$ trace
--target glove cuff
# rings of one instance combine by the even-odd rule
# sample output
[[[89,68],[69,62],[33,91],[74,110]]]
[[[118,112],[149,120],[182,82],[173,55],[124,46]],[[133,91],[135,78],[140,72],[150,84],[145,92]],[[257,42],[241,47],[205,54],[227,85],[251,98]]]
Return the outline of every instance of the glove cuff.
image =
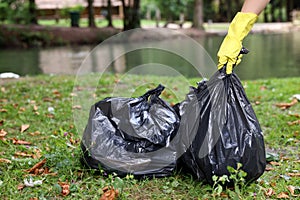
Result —
[[[237,40],[242,41],[248,34],[251,30],[255,22],[257,21],[258,17],[255,13],[248,13],[238,12],[232,21],[229,27],[228,34],[229,37],[233,37],[239,39]]]

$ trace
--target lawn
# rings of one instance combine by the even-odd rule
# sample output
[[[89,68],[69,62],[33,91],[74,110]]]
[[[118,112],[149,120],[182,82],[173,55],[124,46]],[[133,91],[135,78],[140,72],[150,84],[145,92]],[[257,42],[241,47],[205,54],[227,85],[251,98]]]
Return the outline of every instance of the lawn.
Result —
[[[58,22],[58,23],[53,19],[54,20],[45,19],[41,19],[38,21],[39,25],[52,26],[70,27],[70,19],[60,19]],[[154,20],[150,20],[142,19],[141,22],[141,26],[144,27],[154,27],[156,26],[156,22]],[[96,18],[95,21],[97,27],[102,28],[100,27],[105,27],[108,25],[108,21],[106,19],[100,18]],[[114,19],[113,22],[113,26],[116,28],[123,28],[123,20],[121,19]],[[88,27],[88,19],[86,18],[81,18],[79,22],[79,26],[82,27]],[[164,25],[165,21],[159,21],[161,22],[159,24],[161,28]]]
[[[34,77],[26,77],[16,80],[0,80],[0,193],[0,199],[99,199],[103,193],[103,188],[107,186],[118,189],[120,199],[233,199],[272,199],[288,197],[293,198],[299,198],[300,173],[299,126],[300,103],[296,103],[285,110],[284,106],[278,107],[274,104],[292,102],[291,97],[300,92],[300,78],[271,79],[248,81],[243,81],[243,85],[256,113],[264,132],[267,151],[271,153],[267,159],[273,161],[268,163],[267,170],[256,182],[246,186],[240,181],[241,187],[233,189],[220,189],[217,184],[213,187],[192,179],[190,176],[177,173],[170,177],[150,180],[137,180],[130,176],[120,178],[114,175],[104,176],[91,170],[84,169],[79,161],[81,155],[80,146],[81,132],[78,132],[73,119],[73,113],[79,112],[83,107],[72,104],[72,98],[77,96],[73,88],[79,89],[78,83],[74,84],[75,78],[71,76],[52,76],[43,75]],[[175,103],[183,99],[188,90],[188,85],[174,78],[130,75],[131,84],[134,88],[144,82],[146,85],[131,93],[136,96],[142,94],[147,89],[156,85],[147,83],[162,83],[170,88],[161,96],[171,103]],[[112,94],[115,84],[120,82],[121,75],[104,74],[100,81],[94,96],[99,100]],[[189,79],[190,84],[195,85],[198,79]],[[31,178],[33,187],[25,186],[26,181],[30,183]],[[178,96],[173,95],[172,91],[182,91]],[[36,168],[32,168],[36,163],[41,163]],[[129,94],[124,90],[122,95]],[[43,166],[41,161],[45,162]]]

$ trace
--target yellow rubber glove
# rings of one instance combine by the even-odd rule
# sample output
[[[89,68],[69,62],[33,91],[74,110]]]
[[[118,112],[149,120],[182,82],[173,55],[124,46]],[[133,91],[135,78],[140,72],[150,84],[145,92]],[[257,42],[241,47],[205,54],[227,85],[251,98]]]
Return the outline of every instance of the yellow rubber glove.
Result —
[[[234,66],[239,64],[241,61],[242,54],[240,54],[240,50],[242,49],[242,41],[248,34],[252,28],[258,17],[256,14],[252,13],[246,13],[238,12],[232,21],[229,27],[228,32],[228,33],[224,39],[217,54],[219,59],[218,64],[218,69],[220,69],[226,65],[226,72],[227,74],[231,74]]]

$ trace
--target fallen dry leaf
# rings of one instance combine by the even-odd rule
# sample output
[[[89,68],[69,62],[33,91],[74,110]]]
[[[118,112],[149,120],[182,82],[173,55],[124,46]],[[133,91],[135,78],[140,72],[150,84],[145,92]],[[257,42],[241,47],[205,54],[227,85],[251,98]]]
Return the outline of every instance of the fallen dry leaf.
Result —
[[[274,166],[281,166],[281,163],[273,161],[271,161],[270,164]]]
[[[30,154],[26,152],[15,152],[14,154],[15,156],[28,157],[33,157],[33,154]]]
[[[0,158],[0,163],[5,163],[10,164],[13,163],[9,160],[4,158]]]
[[[278,194],[277,197],[277,198],[282,199],[289,199],[289,196],[287,192],[282,192]]]
[[[8,134],[7,133],[4,129],[1,129],[0,132],[0,138],[3,137],[4,137]]]
[[[38,106],[34,105],[33,108],[34,111],[37,111],[38,110]]]
[[[2,109],[1,107],[0,112],[7,112],[7,109]]]
[[[261,104],[260,101],[255,101],[255,105],[260,105]]]
[[[265,192],[265,195],[269,197],[275,194],[275,192],[272,188],[268,188]]]
[[[75,97],[78,95],[75,93],[70,93],[70,96]]]
[[[21,133],[22,133],[27,130],[30,126],[31,125],[25,124],[21,125],[21,129],[20,127]]]
[[[267,87],[265,86],[260,86],[260,90],[263,91],[267,89]]]
[[[267,167],[266,166],[265,171],[271,171],[276,170],[272,167]]]
[[[113,189],[115,188],[109,187],[105,186],[107,187],[105,187],[102,189],[104,193],[102,195],[99,200],[115,200],[118,196],[119,192],[118,194],[118,190]]]
[[[295,120],[297,121],[287,122],[289,126],[295,125],[299,125],[300,124],[300,120]]]
[[[298,100],[294,98],[290,103],[278,103],[274,105],[280,108],[280,109],[284,110],[291,107],[291,106],[295,105],[298,101]]]
[[[13,144],[22,145],[31,145],[31,142],[28,142],[23,140],[19,140],[15,138],[11,139],[13,140]]]
[[[1,92],[5,93],[4,92],[6,91],[5,87],[1,87]]]
[[[52,114],[48,113],[47,115],[46,113],[46,117],[51,118],[51,119],[55,117],[54,114]]]
[[[221,198],[225,198],[228,199],[228,195],[226,193],[222,192],[221,192],[220,196]]]
[[[41,157],[41,150],[36,148],[34,150],[35,154],[33,154],[33,158],[36,159],[42,158]]]
[[[48,97],[44,97],[43,100],[45,102],[53,102],[53,99]]]
[[[28,200],[38,200],[38,197],[32,197]]]
[[[17,186],[18,191],[19,190],[21,190],[25,188],[25,185],[21,183]]]
[[[300,196],[300,194],[295,194],[295,191],[297,188],[294,186],[290,186],[292,185],[288,186],[287,185],[287,189],[290,191],[291,195],[295,197]],[[299,190],[299,187],[298,189]]]
[[[25,109],[27,108],[22,107],[19,108],[19,113],[21,113],[27,110]]]
[[[288,115],[293,116],[297,118],[300,118],[300,114],[296,113],[294,114],[290,114]]]
[[[3,126],[4,122],[4,120],[0,120],[0,126]]]
[[[270,184],[274,189],[276,186],[276,182],[271,182]]]
[[[300,172],[296,172],[298,173],[288,173],[289,176],[294,177],[300,177]]]
[[[79,105],[75,105],[71,108],[76,109],[80,109],[83,108]]]
[[[27,170],[24,171],[31,173],[36,173],[36,169],[37,170],[43,167],[43,166],[46,162],[46,159],[43,159],[43,160],[34,165],[33,167]]]
[[[70,192],[70,188],[69,190],[70,186],[67,182],[59,182],[59,184],[62,188],[62,192],[60,193],[64,196],[67,196]]]
[[[36,136],[42,134],[38,131],[33,132],[29,133],[31,136]]]

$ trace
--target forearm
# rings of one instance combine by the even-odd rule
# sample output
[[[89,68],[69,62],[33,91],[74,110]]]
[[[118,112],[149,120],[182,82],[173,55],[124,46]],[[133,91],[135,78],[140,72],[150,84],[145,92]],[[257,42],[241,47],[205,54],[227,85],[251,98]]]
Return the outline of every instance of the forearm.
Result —
[[[271,0],[245,0],[242,8],[241,12],[248,13],[254,13],[258,15],[259,15],[269,2]]]

